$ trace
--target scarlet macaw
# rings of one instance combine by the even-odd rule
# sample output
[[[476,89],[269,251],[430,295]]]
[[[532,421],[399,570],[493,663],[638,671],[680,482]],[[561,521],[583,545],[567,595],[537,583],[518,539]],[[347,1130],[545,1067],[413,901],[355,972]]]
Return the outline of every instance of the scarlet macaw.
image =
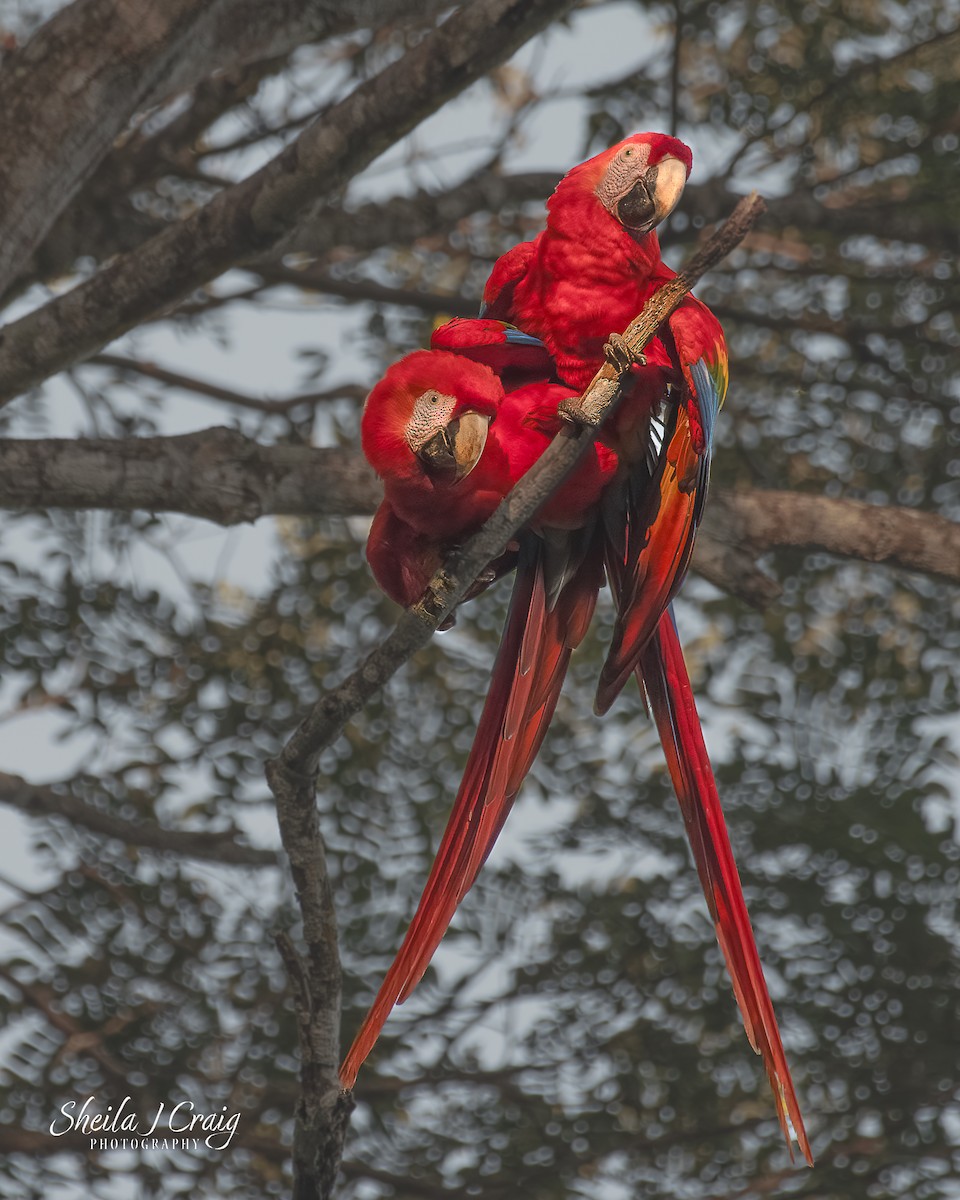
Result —
[[[361,425],[362,450],[384,483],[385,498],[397,518],[441,547],[464,538],[482,525],[516,481],[530,468],[562,424],[557,408],[575,395],[569,388],[541,379],[505,394],[501,379],[489,366],[468,356],[434,349],[412,352],[389,369],[367,398]],[[604,446],[596,446],[544,506],[539,520],[560,528],[582,527],[616,469],[616,456]],[[483,329],[492,322],[476,322]]]
[[[608,536],[604,564],[618,610],[614,634],[598,685],[596,710],[608,710],[632,672],[636,672],[656,720],[701,879],[751,1044],[762,1054],[785,1132],[788,1114],[806,1159],[813,1160],[759,961],[672,616],[663,614],[684,578],[706,497],[715,420],[728,388],[727,353],[722,327],[707,307],[688,294],[647,347],[643,362],[634,363],[630,387],[604,438],[617,450],[624,467],[602,502]],[[496,262],[484,292],[484,313],[540,338],[554,357],[560,380],[584,389],[608,352],[608,331],[624,329],[658,287],[676,276],[662,261],[655,227],[675,208],[692,166],[692,152],[679,140],[654,132],[630,137],[569,171],[547,202],[547,228],[533,241],[516,246]]]
[[[657,724],[700,875],[749,1038],[764,1060],[785,1134],[788,1114],[808,1162],[812,1158],[762,973],[672,616],[663,613],[685,572],[705,496],[714,420],[726,389],[726,356],[721,329],[707,308],[690,296],[635,370],[629,397],[608,438],[626,465],[612,482],[609,457],[579,495],[571,480],[555,514],[580,534],[553,539],[561,566],[549,563],[550,533],[522,538],[517,583],[484,711],[450,821],[409,932],[342,1067],[341,1081],[350,1088],[394,1003],[404,1000],[421,977],[458,904],[489,852],[546,731],[569,660],[592,615],[604,560],[619,612],[614,644],[601,680],[597,708],[606,709],[631,673],[636,672]],[[674,206],[690,166],[690,151],[674,140],[641,134],[569,173],[552,198],[547,230],[534,242],[514,249],[497,264],[486,293],[489,311],[518,322],[545,339],[567,381],[581,388],[600,364],[604,346],[584,318],[582,339],[568,311],[578,288],[561,288],[563,263],[595,285],[594,307],[601,313],[608,297],[631,293],[627,314],[604,325],[625,327],[655,288],[673,274],[662,263],[652,225]],[[562,395],[550,388],[541,407],[541,441],[534,445],[531,421],[516,417],[524,405],[523,387],[506,399],[490,466],[476,479],[458,476],[462,515],[472,507],[476,487],[481,510],[492,504],[492,492],[510,476],[496,464],[530,462],[543,451],[542,432],[556,430]],[[427,579],[443,553],[437,539],[470,533],[483,518],[458,531],[445,519],[445,535],[437,527],[435,502],[421,528],[406,524],[410,511],[380,510],[369,555],[388,592],[391,551],[406,553],[406,596]],[[453,323],[433,339],[508,372],[516,366],[500,321]],[[590,216],[601,229],[602,255],[577,249],[572,234]],[[385,459],[377,468],[384,476],[388,507],[393,505],[393,465]],[[524,305],[538,290],[550,303],[528,320]],[[598,480],[605,486],[602,524],[594,520]],[[593,212],[598,206],[627,236],[629,246]],[[527,344],[526,369],[535,373],[543,367]],[[364,438],[377,422],[367,409]],[[458,427],[442,443],[456,447]],[[383,550],[383,534],[393,537],[392,550]],[[402,492],[413,480],[405,467]]]
[[[514,247],[496,262],[484,292],[484,312],[541,339],[555,359],[559,378],[582,391],[602,363],[610,331],[624,329],[656,289],[676,274],[662,262],[655,228],[676,206],[693,163],[690,149],[677,139],[654,133],[636,134],[567,172],[549,200],[547,226],[535,240]],[[598,686],[596,710],[606,711],[626,682],[667,603],[679,586],[688,564],[708,482],[714,420],[727,387],[727,355],[722,329],[707,307],[688,295],[644,353],[645,361],[634,366],[630,392],[604,435],[623,460],[638,469],[624,476],[613,510],[608,572],[619,580],[619,614],[611,649]],[[651,460],[651,425],[669,392],[678,390],[681,403],[669,405],[666,454],[660,454],[653,477],[645,477],[644,465]]]

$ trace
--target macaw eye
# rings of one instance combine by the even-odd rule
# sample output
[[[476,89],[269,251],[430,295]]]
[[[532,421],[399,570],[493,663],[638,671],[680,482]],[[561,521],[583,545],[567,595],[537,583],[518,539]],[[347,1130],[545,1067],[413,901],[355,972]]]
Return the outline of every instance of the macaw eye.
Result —
[[[624,150],[624,157],[630,157],[634,152],[633,147],[629,147]]]

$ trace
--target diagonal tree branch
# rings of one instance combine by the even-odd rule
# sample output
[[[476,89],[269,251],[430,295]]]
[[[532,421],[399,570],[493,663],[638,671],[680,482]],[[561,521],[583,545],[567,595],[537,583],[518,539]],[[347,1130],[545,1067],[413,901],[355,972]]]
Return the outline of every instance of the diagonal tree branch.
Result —
[[[80,254],[101,261],[117,253],[131,251],[164,226],[159,217],[133,206],[128,192],[165,173],[177,174],[176,161],[183,157],[191,137],[228,106],[241,100],[254,72],[249,69],[237,80],[237,73],[218,77],[200,86],[193,108],[152,138],[143,138],[114,150],[62,215],[25,269],[20,283],[24,285],[34,278],[51,278],[69,271]],[[505,206],[542,201],[552,190],[563,171],[502,174],[489,164],[446,190],[425,190],[348,208],[328,207],[318,216],[309,216],[279,243],[264,262],[251,263],[251,269],[279,265],[281,256],[291,252],[304,252],[321,259],[345,245],[358,254],[392,244],[409,245],[423,238],[436,238],[479,212],[498,212]]]
[[[170,0],[160,7],[140,0],[75,0],[46,23],[16,56],[14,68],[0,72],[0,109],[4,114],[5,133],[0,150],[0,193],[5,198],[0,214],[0,293],[4,292],[81,184],[104,156],[133,113],[155,92],[197,33],[216,0]]]
[[[8,401],[180,299],[227,268],[264,254],[317,203],[331,197],[379,154],[571,6],[572,0],[475,0],[459,10],[418,45],[316,120],[273,160],[246,180],[225,189],[198,211],[102,269],[93,278],[0,331],[0,402]]]

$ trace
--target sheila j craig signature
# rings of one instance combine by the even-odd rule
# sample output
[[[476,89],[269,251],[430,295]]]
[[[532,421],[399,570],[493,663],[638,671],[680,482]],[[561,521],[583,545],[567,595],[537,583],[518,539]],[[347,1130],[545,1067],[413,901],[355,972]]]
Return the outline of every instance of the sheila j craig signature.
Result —
[[[52,1136],[59,1137],[75,1132],[90,1138],[90,1149],[198,1149],[201,1144],[216,1151],[228,1148],[236,1132],[241,1117],[238,1112],[228,1114],[226,1106],[218,1113],[204,1113],[196,1111],[193,1102],[184,1100],[172,1105],[161,1102],[152,1118],[145,1121],[132,1108],[132,1098],[126,1095],[115,1110],[110,1104],[101,1112],[95,1096],[89,1096],[81,1103],[73,1099],[64,1103],[48,1128]]]

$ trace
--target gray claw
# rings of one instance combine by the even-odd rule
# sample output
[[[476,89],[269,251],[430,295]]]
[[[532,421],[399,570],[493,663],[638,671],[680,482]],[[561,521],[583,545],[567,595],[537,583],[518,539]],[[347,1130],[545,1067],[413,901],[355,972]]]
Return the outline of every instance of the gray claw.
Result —
[[[633,351],[621,334],[612,333],[604,346],[604,354],[607,362],[611,364],[620,375],[627,374],[633,365],[646,365],[645,355]]]
[[[575,398],[567,398],[559,402],[557,410],[560,417],[578,428],[596,427],[598,423],[582,406],[579,397]]]

